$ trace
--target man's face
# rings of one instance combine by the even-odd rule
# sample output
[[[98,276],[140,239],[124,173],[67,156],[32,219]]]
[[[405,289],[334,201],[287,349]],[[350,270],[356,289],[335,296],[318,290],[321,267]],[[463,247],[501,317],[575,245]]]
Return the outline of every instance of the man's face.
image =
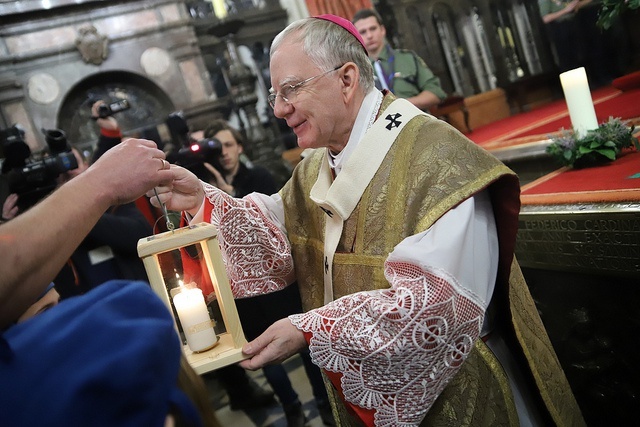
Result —
[[[337,140],[336,129],[346,119],[345,106],[341,96],[341,88],[340,69],[316,78],[298,88],[290,103],[285,102],[279,95],[276,99],[274,113],[276,117],[285,119],[288,125],[297,136],[298,145],[303,148],[315,148],[331,146]],[[270,65],[272,89],[278,94],[287,85],[294,85],[326,71],[317,67],[304,52],[301,43],[294,43],[285,40],[272,55]]]
[[[239,157],[243,150],[242,145],[237,142],[229,130],[221,130],[214,135],[214,138],[218,139],[222,144],[222,153],[220,157],[220,164],[226,173],[235,173],[239,165]]]
[[[357,20],[354,25],[362,37],[365,43],[365,45],[370,56],[373,55],[377,56],[384,46],[384,39],[386,35],[386,31],[384,26],[380,25],[375,17],[368,17],[368,18]]]

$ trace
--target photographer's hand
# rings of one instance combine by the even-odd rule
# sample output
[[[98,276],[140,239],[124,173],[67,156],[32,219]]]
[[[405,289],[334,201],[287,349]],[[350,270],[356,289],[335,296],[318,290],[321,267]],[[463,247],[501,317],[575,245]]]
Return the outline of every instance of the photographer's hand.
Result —
[[[102,105],[106,105],[105,101],[99,100],[94,103],[91,108],[92,117],[96,120],[96,122],[100,128],[114,131],[119,129],[118,121],[112,116],[101,118],[99,116],[99,107]]]
[[[235,197],[235,191],[234,187],[226,182],[220,173],[215,167],[208,163],[204,162],[205,167],[215,178],[216,182],[210,184],[214,185],[224,191],[228,194]]]
[[[2,211],[2,221],[7,221],[13,219],[18,213],[18,208],[17,204],[18,200],[18,195],[12,192],[5,200]]]

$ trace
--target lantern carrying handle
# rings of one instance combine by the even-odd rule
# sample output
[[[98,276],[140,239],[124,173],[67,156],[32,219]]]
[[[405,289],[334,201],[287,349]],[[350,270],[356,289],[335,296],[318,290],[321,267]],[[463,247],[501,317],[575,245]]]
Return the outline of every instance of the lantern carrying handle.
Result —
[[[165,204],[160,201],[159,195],[156,188],[154,186],[154,193],[157,200],[162,209],[164,218],[165,218],[167,228],[169,231],[173,231],[175,227],[173,223],[173,222],[170,221],[167,209]]]

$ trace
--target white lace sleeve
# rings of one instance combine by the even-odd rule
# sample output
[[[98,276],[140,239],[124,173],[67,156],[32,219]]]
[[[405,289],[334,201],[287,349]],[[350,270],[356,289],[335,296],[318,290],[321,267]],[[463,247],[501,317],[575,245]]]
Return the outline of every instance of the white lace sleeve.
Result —
[[[491,292],[497,263],[490,259],[495,253],[495,228],[492,211],[470,199],[470,203],[461,205],[444,216],[429,230],[398,245],[385,264],[385,276],[391,285],[390,289],[364,292],[346,296],[310,312],[289,317],[295,326],[311,335],[310,346],[313,361],[322,368],[342,375],[339,386],[348,402],[374,411],[375,426],[417,426],[468,355],[480,333],[487,303],[486,294]],[[460,267],[469,263],[474,266],[487,262],[486,273],[470,280],[484,284],[468,284],[470,269]],[[473,239],[471,247],[466,247],[469,233],[487,234],[484,238]],[[454,226],[467,232],[443,233],[443,228]],[[425,259],[421,257],[434,252],[438,254]],[[433,247],[446,239],[448,244]]]
[[[219,231],[218,237],[228,277],[235,297],[240,298],[272,292],[283,288],[295,280],[290,245],[286,236],[277,223],[272,220],[273,216],[262,211],[249,195],[242,199],[234,198],[210,185],[204,184],[206,202],[212,206],[209,220]]]

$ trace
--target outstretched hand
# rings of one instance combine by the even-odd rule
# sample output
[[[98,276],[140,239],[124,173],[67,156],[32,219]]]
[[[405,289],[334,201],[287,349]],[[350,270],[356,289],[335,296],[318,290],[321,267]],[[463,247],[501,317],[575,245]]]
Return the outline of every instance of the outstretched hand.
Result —
[[[165,153],[157,148],[153,141],[132,138],[126,140],[107,151],[82,174],[84,182],[91,184],[111,205],[121,204],[133,201],[155,187],[173,181],[173,173],[169,168],[169,164],[165,159]]]
[[[243,348],[243,353],[251,357],[240,362],[239,365],[246,369],[255,370],[269,364],[277,364],[282,362],[291,356],[297,353],[307,345],[303,332],[296,328],[287,317],[275,322],[262,334],[254,340],[246,344]]]
[[[156,187],[158,197],[153,189],[147,192],[146,196],[150,198],[152,205],[156,207],[160,207],[160,202],[165,205],[167,209],[175,211],[186,211],[193,215],[198,211],[204,200],[204,192],[201,181],[190,171],[178,165],[171,165],[171,170],[173,173],[173,180]]]

